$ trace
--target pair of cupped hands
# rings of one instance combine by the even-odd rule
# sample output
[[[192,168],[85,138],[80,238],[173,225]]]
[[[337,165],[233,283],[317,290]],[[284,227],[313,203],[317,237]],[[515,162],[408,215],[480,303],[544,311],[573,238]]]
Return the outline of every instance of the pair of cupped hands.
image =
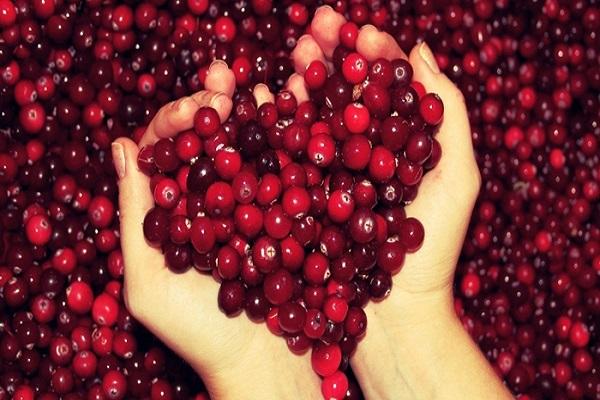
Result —
[[[149,178],[138,169],[137,156],[140,149],[162,138],[173,137],[179,132],[192,128],[195,111],[200,107],[209,106],[217,110],[223,122],[231,111],[235,80],[234,75],[224,62],[216,61],[210,66],[205,81],[205,90],[169,103],[160,109],[147,128],[139,144],[121,137],[112,146],[113,160],[118,174],[121,240],[125,266],[124,300],[132,315],[191,365],[201,376],[213,398],[297,398],[315,399],[320,397],[319,379],[311,369],[310,354],[294,355],[287,348],[285,341],[269,332],[264,325],[255,323],[244,317],[228,318],[217,307],[218,285],[210,275],[202,275],[192,269],[182,274],[174,274],[167,269],[160,249],[149,246],[144,237],[142,226],[145,215],[153,206],[153,197],[149,187]],[[436,137],[442,148],[442,157],[437,167],[424,177],[416,200],[406,207],[406,215],[418,218],[425,227],[425,237],[421,250],[407,255],[402,270],[393,277],[393,291],[383,302],[367,304],[368,331],[350,362],[366,397],[378,398],[427,397],[435,388],[423,389],[428,372],[429,357],[438,355],[414,354],[419,346],[432,346],[421,341],[446,340],[433,335],[446,335],[453,329],[462,329],[453,311],[452,286],[454,271],[481,182],[473,151],[465,103],[461,93],[439,69],[432,53],[425,43],[418,44],[407,56],[391,36],[368,25],[361,28],[357,41],[357,50],[369,60],[404,58],[409,60],[414,69],[414,79],[422,83],[428,91],[437,93],[444,101],[445,115]],[[312,60],[320,60],[327,63],[339,41],[339,29],[347,21],[327,5],[316,10],[309,33],[300,38],[292,54],[295,69],[286,86],[301,102],[309,98],[301,76]],[[258,84],[253,91],[257,105],[274,101],[274,96],[264,84]]]

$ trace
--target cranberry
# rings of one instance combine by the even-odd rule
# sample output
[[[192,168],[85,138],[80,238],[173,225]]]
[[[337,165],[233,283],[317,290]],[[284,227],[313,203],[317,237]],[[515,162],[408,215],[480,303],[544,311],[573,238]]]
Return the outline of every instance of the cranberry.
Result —
[[[305,81],[307,85],[310,89],[315,90],[322,88],[326,81],[327,77],[327,70],[324,64],[320,60],[315,60],[308,65],[304,75]]]
[[[340,371],[337,371],[332,374],[324,378],[321,386],[321,390],[323,395],[325,399],[332,399],[345,398],[349,386],[348,379],[344,373]]]
[[[303,330],[306,316],[306,310],[300,305],[296,303],[291,302],[287,302],[280,305],[278,313],[279,321],[279,325],[282,330],[287,333],[291,334],[300,332]]]
[[[224,281],[219,288],[218,299],[218,303],[220,308],[226,315],[231,316],[238,314],[243,309],[245,298],[245,290],[243,284],[238,281],[233,280],[231,281]]]
[[[215,134],[219,128],[220,124],[220,119],[218,114],[216,110],[212,108],[208,107],[200,107],[194,116],[194,129],[197,134],[202,138],[207,138]]]
[[[323,344],[318,344],[313,347],[311,358],[312,367],[315,372],[321,376],[325,377],[333,375],[339,367],[342,360],[342,354],[340,348],[337,344],[331,344],[327,345]]]

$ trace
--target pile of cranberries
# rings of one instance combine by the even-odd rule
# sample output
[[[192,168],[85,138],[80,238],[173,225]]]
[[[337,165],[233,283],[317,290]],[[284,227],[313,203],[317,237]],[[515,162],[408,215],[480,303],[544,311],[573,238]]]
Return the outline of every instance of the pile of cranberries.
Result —
[[[149,176],[155,204],[143,220],[146,240],[162,248],[168,268],[180,273],[194,266],[198,271],[211,273],[221,283],[217,301],[222,311],[232,316],[244,309],[251,320],[266,320],[271,332],[285,337],[292,352],[300,353],[312,346],[313,369],[324,378],[322,392],[326,399],[343,398],[348,388],[347,378],[338,371],[343,357],[352,357],[358,339],[365,333],[367,322],[363,307],[370,298],[381,300],[391,291],[391,275],[401,269],[406,252],[417,251],[424,238],[423,226],[415,218],[406,218],[403,206],[414,199],[423,174],[438,163],[442,151],[433,136],[443,117],[443,103],[435,93],[425,93],[422,84],[412,81],[413,69],[405,59],[378,59],[370,64],[348,44],[334,51],[334,64],[340,71],[328,77],[324,63],[315,60],[307,69],[307,85],[311,90],[311,100],[299,104],[289,91],[278,92],[274,103],[266,103],[257,108],[253,98],[238,92],[232,117],[222,125],[217,110],[203,106],[195,113],[193,130],[182,132],[173,138],[165,138],[139,152],[138,165]]]
[[[509,388],[521,399],[600,399],[600,283],[600,163],[597,144],[600,136],[600,10],[597,0],[475,0],[471,1],[389,0],[150,0],[144,1],[0,0],[0,398],[33,399],[207,398],[204,388],[192,370],[131,318],[121,299],[123,261],[119,244],[115,175],[109,150],[111,141],[123,135],[138,139],[158,109],[169,101],[201,89],[211,60],[222,59],[235,71],[237,91],[235,113],[218,130],[216,142],[201,139],[202,154],[195,163],[215,173],[215,181],[234,183],[217,173],[217,151],[230,147],[240,155],[240,171],[254,171],[257,186],[270,173],[284,185],[281,175],[288,164],[303,167],[308,193],[316,171],[352,170],[355,205],[360,191],[374,191],[379,200],[402,191],[402,203],[416,194],[406,182],[418,168],[402,176],[395,172],[393,189],[369,177],[369,167],[360,172],[338,162],[355,156],[335,149],[332,164],[326,165],[331,155],[323,134],[340,143],[367,137],[374,149],[390,140],[373,136],[373,126],[385,116],[385,94],[391,95],[390,112],[399,96],[352,84],[351,95],[331,96],[329,106],[324,95],[330,84],[347,83],[342,65],[352,51],[343,40],[333,59],[337,73],[320,86],[324,68],[315,63],[306,76],[315,113],[318,130],[308,132],[313,144],[302,156],[293,152],[294,140],[285,143],[280,120],[295,120],[301,105],[288,115],[291,96],[280,94],[275,108],[259,113],[246,89],[262,81],[277,93],[294,70],[288,54],[309,25],[316,7],[325,3],[346,16],[350,33],[368,23],[390,33],[406,51],[423,39],[432,47],[440,67],[464,93],[483,184],[455,278],[455,309],[468,331]],[[261,152],[251,161],[234,140],[252,120],[264,134],[272,153]],[[365,107],[349,109],[360,129],[365,108],[371,120],[363,133],[345,132],[345,107],[358,99]],[[194,244],[188,244],[193,264],[214,271],[217,258],[237,257],[235,252],[198,257]],[[323,188],[347,190],[350,180],[334,173]],[[264,293],[265,282],[245,291],[247,313],[253,294]],[[349,375],[348,400],[362,396]],[[261,296],[254,304],[258,316],[269,300]],[[371,180],[372,189],[355,184],[358,177]],[[216,244],[226,228],[213,224]],[[265,128],[259,123],[270,115],[275,127]],[[291,236],[303,230],[292,217]],[[421,103],[424,97],[419,85],[412,87]],[[363,284],[361,293],[372,297],[371,287]],[[341,233],[356,244],[350,229]],[[174,175],[178,187],[189,182]],[[205,212],[208,220],[225,220]],[[174,267],[181,255],[170,255]],[[432,154],[440,150],[433,140]],[[279,163],[280,172],[268,172]],[[382,278],[381,294],[387,290]]]

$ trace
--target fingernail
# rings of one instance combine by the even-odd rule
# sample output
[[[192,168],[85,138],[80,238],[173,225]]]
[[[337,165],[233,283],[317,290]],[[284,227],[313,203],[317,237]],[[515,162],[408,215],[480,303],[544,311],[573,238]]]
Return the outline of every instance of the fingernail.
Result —
[[[323,12],[327,10],[328,11],[334,11],[332,7],[328,5],[323,5],[316,10],[315,15],[319,13]]]
[[[120,179],[124,178],[126,173],[126,168],[125,163],[126,163],[124,150],[122,145],[119,143],[112,143],[111,147],[114,166],[116,171],[119,178]]]
[[[220,65],[226,68],[228,68],[227,63],[222,60],[216,60],[212,62],[209,67],[209,71],[210,71],[214,68],[213,67]]]
[[[420,56],[430,69],[434,73],[438,74],[440,71],[439,67],[431,50],[428,45],[423,41],[419,46],[418,52]]]
[[[297,41],[297,45],[298,44],[303,41],[309,38],[312,35],[307,34],[303,34]]]
[[[269,89],[267,85],[263,83],[259,83],[254,86],[253,92],[256,92],[258,90],[266,90],[268,91]]]

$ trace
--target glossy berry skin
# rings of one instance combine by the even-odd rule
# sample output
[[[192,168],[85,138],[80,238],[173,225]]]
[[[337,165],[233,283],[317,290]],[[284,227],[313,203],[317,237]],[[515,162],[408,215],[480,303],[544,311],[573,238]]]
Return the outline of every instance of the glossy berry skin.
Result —
[[[371,155],[371,143],[364,135],[352,135],[344,141],[342,148],[342,154],[343,164],[348,168],[354,170],[362,170],[368,166]]]
[[[317,134],[319,135],[312,136],[309,141],[307,147],[307,155],[310,161],[320,167],[328,167],[334,160],[335,154],[336,152],[335,143],[331,136],[326,134]]]
[[[8,0],[2,0],[0,3],[0,27],[4,28],[9,27],[14,24],[17,18],[17,10],[13,2]]]
[[[266,276],[263,285],[265,296],[271,304],[278,306],[290,300],[293,294],[294,287],[292,275],[287,271],[283,269],[280,269]]]
[[[233,316],[241,312],[245,301],[245,290],[243,285],[241,282],[234,280],[222,282],[218,294],[218,300],[219,308],[228,316]]]
[[[296,303],[290,302],[286,302],[279,306],[279,310],[278,314],[279,318],[279,325],[282,330],[287,333],[292,334],[300,332],[303,330],[306,316],[306,310],[300,305]]]
[[[116,299],[108,294],[103,293],[94,299],[92,307],[92,317],[98,324],[108,326],[110,327],[116,323],[118,316],[119,305]]]
[[[361,55],[357,53],[350,53],[345,59],[342,65],[342,72],[344,77],[349,83],[353,84],[357,84],[363,81],[367,77],[368,71],[368,64],[366,59]]]
[[[190,230],[190,240],[196,251],[200,253],[205,253],[213,249],[216,239],[214,229],[211,221],[209,218],[200,216],[195,218],[192,222]]]
[[[430,125],[438,125],[442,120],[443,115],[444,111],[444,107],[442,102],[438,95],[431,93],[427,93],[424,97],[420,99],[419,108],[419,112],[425,121]]]
[[[341,399],[345,398],[349,385],[348,379],[344,373],[340,371],[337,371],[331,375],[324,378],[321,384],[321,391],[324,399],[329,400],[334,400]]]
[[[383,146],[378,146],[373,148],[368,166],[369,176],[378,182],[386,182],[393,176],[396,168],[396,162],[393,153]]]
[[[350,194],[342,190],[338,190],[332,193],[327,204],[327,212],[329,217],[333,221],[339,224],[347,221],[354,212],[355,204],[354,200]]]
[[[325,299],[323,307],[324,312],[328,319],[336,323],[340,323],[344,321],[346,317],[348,310],[348,305],[345,299],[332,295]]]
[[[200,107],[196,112],[194,116],[194,130],[200,137],[205,139],[210,137],[216,133],[220,126],[220,119],[219,115],[215,109],[210,107]]]
[[[313,348],[311,355],[311,364],[314,371],[320,376],[325,377],[333,375],[338,369],[342,360],[342,353],[339,346],[336,344],[331,344],[327,345],[323,344],[316,344]]]
[[[108,399],[115,400],[119,400],[124,398],[126,394],[127,382],[125,376],[119,371],[109,371],[104,376],[102,380],[102,387],[104,394]]]
[[[304,215],[309,211],[310,205],[310,198],[306,189],[298,187],[291,187],[284,192],[282,200],[282,206],[285,213],[292,218],[298,218]]]
[[[327,321],[327,318],[324,313],[319,310],[315,309],[308,309],[306,313],[305,323],[303,331],[306,336],[311,339],[318,339],[325,333]]]
[[[73,282],[67,289],[67,303],[70,309],[71,309],[77,313],[83,314],[89,311],[92,307],[94,300],[93,291],[87,283],[81,282]]]
[[[45,245],[50,240],[52,233],[52,227],[50,223],[49,218],[45,215],[35,215],[29,219],[26,225],[25,230],[28,239],[32,244],[39,245]]]
[[[344,123],[346,127],[351,133],[356,134],[360,134],[366,131],[371,121],[369,109],[360,103],[351,103],[346,106],[344,110]]]
[[[326,81],[327,77],[327,70],[325,66],[322,62],[318,60],[313,60],[308,66],[304,74],[304,78],[307,85],[310,89],[315,90],[319,89],[323,87]]]
[[[409,217],[404,220],[400,228],[399,233],[399,237],[401,242],[406,248],[408,252],[414,252],[418,250],[422,244],[425,236],[424,228],[420,221],[415,218]]]
[[[354,241],[358,243],[367,243],[375,239],[377,231],[377,223],[374,212],[366,208],[360,208],[353,213],[348,223],[350,234]]]

